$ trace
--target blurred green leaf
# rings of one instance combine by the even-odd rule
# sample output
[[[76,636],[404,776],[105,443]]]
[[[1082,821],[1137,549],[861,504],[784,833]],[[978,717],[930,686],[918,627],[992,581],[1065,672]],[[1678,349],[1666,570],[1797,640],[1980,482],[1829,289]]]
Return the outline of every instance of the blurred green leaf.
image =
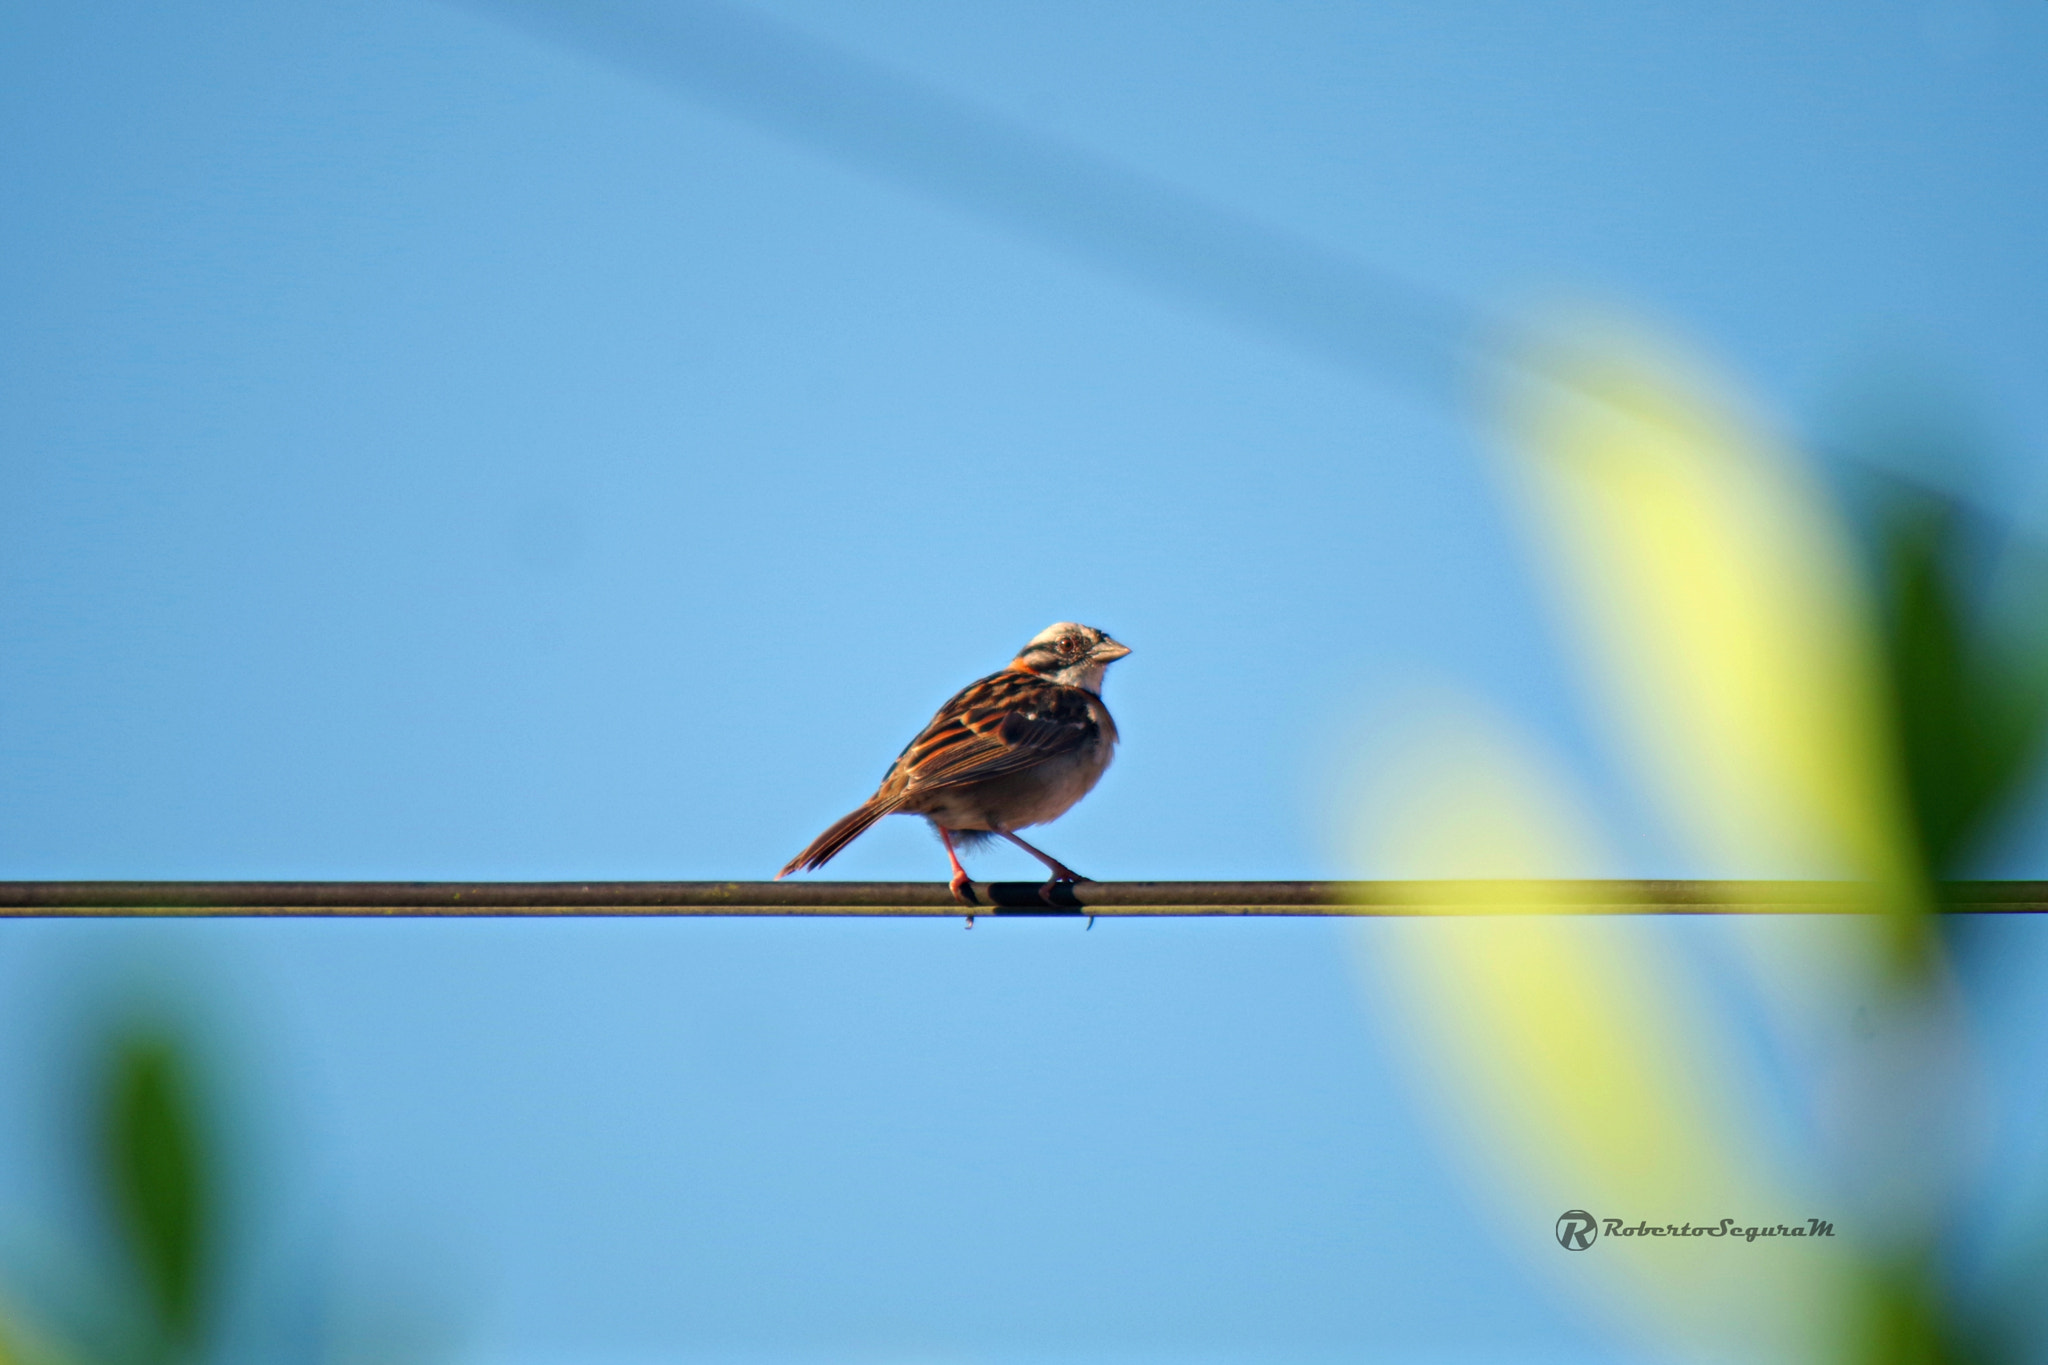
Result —
[[[1950,1324],[1938,1291],[1931,1256],[1922,1253],[1883,1267],[1873,1267],[1862,1286],[1866,1302],[1863,1339],[1854,1357],[1865,1365],[1946,1365],[1959,1359],[1949,1348],[1946,1338]]]
[[[2026,1291],[2005,1295],[2005,1301],[1958,1298],[1951,1280],[1953,1257],[1940,1244],[1927,1244],[1891,1263],[1869,1269],[1861,1286],[1865,1302],[1862,1337],[1848,1357],[1862,1365],[2014,1365],[2039,1360],[2038,1334],[2025,1309],[2038,1300],[2038,1293]]]
[[[159,1034],[138,1034],[123,1040],[116,1050],[105,1104],[103,1136],[104,1175],[120,1228],[153,1310],[161,1356],[183,1354],[198,1344],[205,1324],[213,1218],[207,1149],[191,1067],[173,1040]]]
[[[84,1359],[36,1328],[32,1322],[21,1315],[12,1304],[0,1300],[0,1365],[81,1365]]]
[[[1881,533],[1879,595],[1911,815],[1932,873],[1939,878],[1966,875],[1971,860],[2010,813],[2039,767],[2048,733],[2048,582],[2034,581],[2014,616],[2018,634],[2000,634],[1985,605],[1968,591],[1969,566],[1985,552],[1986,533],[1947,498],[1919,491],[1895,494]]]

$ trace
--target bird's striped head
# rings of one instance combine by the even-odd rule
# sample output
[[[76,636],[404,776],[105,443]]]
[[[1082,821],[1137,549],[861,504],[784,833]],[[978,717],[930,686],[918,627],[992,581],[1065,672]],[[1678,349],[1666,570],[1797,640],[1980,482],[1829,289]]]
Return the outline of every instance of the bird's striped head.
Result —
[[[1131,653],[1130,649],[1114,640],[1100,629],[1069,622],[1061,622],[1049,627],[1031,640],[1009,665],[1012,670],[1028,672],[1056,683],[1099,693],[1104,672],[1108,664]]]

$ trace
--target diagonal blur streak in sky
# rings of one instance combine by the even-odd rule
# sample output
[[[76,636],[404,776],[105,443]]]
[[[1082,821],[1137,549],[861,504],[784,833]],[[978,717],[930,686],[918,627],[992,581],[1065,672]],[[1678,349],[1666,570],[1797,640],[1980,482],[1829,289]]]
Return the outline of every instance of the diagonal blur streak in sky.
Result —
[[[1485,320],[1478,311],[1130,167],[1021,126],[976,105],[743,8],[696,0],[672,0],[658,7],[636,0],[599,0],[573,5],[547,0],[495,0],[490,9],[821,152],[979,215],[1142,284],[1268,332],[1442,409],[1467,405],[1469,366],[1485,359]]]

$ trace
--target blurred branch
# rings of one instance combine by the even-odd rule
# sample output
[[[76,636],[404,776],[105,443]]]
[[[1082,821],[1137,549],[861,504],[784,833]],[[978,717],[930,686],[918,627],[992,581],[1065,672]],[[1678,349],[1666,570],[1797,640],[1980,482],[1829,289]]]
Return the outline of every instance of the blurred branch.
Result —
[[[658,7],[643,0],[496,0],[490,9],[812,149],[1039,240],[1067,254],[1380,378],[1440,407],[1462,411],[1470,405],[1463,370],[1480,355],[1484,320],[1476,310],[1067,142],[1034,132],[964,100],[739,7],[698,0],[669,0]]]

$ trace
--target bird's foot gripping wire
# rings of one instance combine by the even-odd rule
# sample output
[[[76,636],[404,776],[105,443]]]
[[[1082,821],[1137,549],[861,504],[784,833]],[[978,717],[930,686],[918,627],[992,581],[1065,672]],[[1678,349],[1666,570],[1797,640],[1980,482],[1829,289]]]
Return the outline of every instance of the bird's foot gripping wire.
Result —
[[[1040,888],[1039,897],[1049,908],[1066,908],[1055,896],[1055,888],[1090,880],[1022,839],[1013,833],[1005,830],[995,830],[997,834],[1041,862],[1049,871],[1049,880]]]
[[[959,861],[950,831],[935,823],[950,863],[953,874],[949,882],[949,888],[955,901],[964,906],[972,907],[979,904],[968,874]],[[975,916],[971,912],[966,918],[966,928],[973,929]]]
[[[1075,904],[1071,893],[1061,894],[1065,887],[1092,880],[1053,859],[1047,858],[1046,862],[1051,874],[1046,882],[1039,889],[1039,898],[1051,908],[1070,908]]]
[[[956,902],[970,908],[970,912],[966,917],[966,928],[973,929],[975,918],[971,908],[978,906],[979,902],[971,882],[964,872],[951,879],[949,887]]]

